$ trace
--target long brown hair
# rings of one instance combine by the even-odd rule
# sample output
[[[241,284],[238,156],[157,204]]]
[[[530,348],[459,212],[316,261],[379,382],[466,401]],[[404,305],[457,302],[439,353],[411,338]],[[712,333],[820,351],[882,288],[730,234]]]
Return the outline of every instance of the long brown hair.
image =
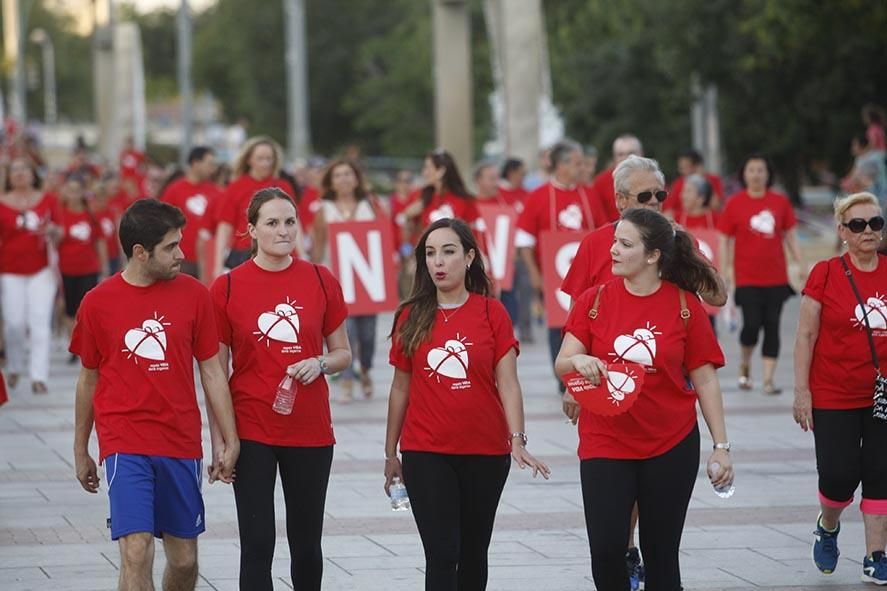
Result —
[[[442,191],[451,193],[465,200],[473,200],[474,198],[468,191],[460,174],[455,161],[451,154],[445,149],[439,148],[426,155],[436,169],[445,168],[444,176],[441,181]],[[436,188],[432,185],[426,185],[421,192],[421,197],[423,208],[427,208],[431,202]]]
[[[473,250],[475,255],[465,275],[465,287],[469,292],[487,296],[491,293],[492,287],[491,282],[485,271],[482,259],[475,237],[468,225],[460,219],[443,218],[429,225],[422,235],[414,252],[416,267],[411,294],[396,310],[390,338],[396,336],[405,354],[410,357],[423,341],[427,339],[433,326],[438,306],[437,291],[427,267],[425,249],[428,236],[434,231],[441,228],[449,228],[457,235],[465,253]],[[409,307],[407,318],[397,331],[398,320],[402,312]]]
[[[357,185],[354,191],[354,195],[357,201],[368,198],[364,177],[358,165],[353,161],[345,159],[336,159],[329,164],[325,171],[321,181],[322,194],[321,198],[325,200],[335,201],[337,196],[335,191],[332,186],[332,176],[334,169],[342,165],[349,166],[355,176]]]
[[[274,157],[274,163],[271,175],[272,178],[279,178],[283,160],[283,153],[282,149],[278,143],[268,136],[256,136],[249,139],[244,143],[234,161],[233,168],[233,176],[236,178],[248,174],[250,171],[249,161],[254,150],[261,145],[266,145],[272,150]]]
[[[291,203],[296,211],[296,219],[298,219],[298,209],[291,196],[281,189],[276,187],[270,187],[259,190],[255,193],[251,199],[247,211],[247,219],[248,223],[255,227],[258,223],[259,209],[266,203],[274,199],[282,199]],[[251,257],[255,257],[257,253],[257,241],[253,238],[251,241]]]

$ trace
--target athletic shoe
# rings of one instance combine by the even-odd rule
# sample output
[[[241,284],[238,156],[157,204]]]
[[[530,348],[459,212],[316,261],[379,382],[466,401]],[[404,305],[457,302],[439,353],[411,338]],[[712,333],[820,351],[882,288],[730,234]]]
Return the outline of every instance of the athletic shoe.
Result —
[[[824,574],[830,575],[834,572],[840,553],[837,543],[837,538],[840,531],[840,522],[834,532],[830,532],[823,528],[821,524],[821,513],[817,520],[816,530],[813,533],[815,539],[812,551],[812,558],[815,566]]]
[[[863,573],[860,579],[864,582],[870,582],[879,585],[887,585],[887,557],[884,552],[874,552],[871,558],[865,556],[863,562]]]
[[[640,583],[643,579],[643,567],[638,549],[636,548],[629,548],[625,556],[627,569],[629,577],[631,591],[638,591],[640,588]]]

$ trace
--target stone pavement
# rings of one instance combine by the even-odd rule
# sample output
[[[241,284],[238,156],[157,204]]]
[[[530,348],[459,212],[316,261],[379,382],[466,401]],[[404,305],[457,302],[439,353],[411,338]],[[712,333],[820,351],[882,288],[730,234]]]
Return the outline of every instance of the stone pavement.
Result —
[[[725,501],[715,496],[701,466],[682,543],[682,567],[686,590],[742,589],[796,590],[872,588],[859,583],[864,546],[860,514],[855,507],[847,511],[841,538],[842,559],[834,576],[822,577],[810,562],[811,534],[818,509],[812,437],[801,432],[791,420],[791,350],[798,311],[797,297],[787,307],[783,323],[783,345],[778,381],[787,390],[779,396],[739,392],[735,386],[737,349],[735,333],[722,336],[730,365],[720,372],[737,475],[735,496]],[[6,591],[115,589],[119,563],[118,550],[104,527],[108,503],[103,489],[97,496],[85,493],[73,477],[72,459],[73,397],[77,368],[66,364],[61,341],[55,350],[49,396],[33,396],[26,383],[11,393],[12,400],[0,410],[0,587]],[[518,364],[524,392],[531,452],[550,462],[552,481],[536,480],[514,467],[502,498],[490,553],[489,590],[584,590],[593,589],[581,501],[575,429],[562,418],[540,327],[535,345],[525,345]],[[387,387],[391,376],[383,334],[390,325],[390,315],[381,320],[374,400],[333,406],[337,443],[328,497],[324,541],[325,570],[324,590],[421,590],[424,563],[421,545],[410,513],[391,513],[382,489],[383,449]],[[233,494],[229,487],[217,484],[204,487],[208,530],[200,539],[200,589],[237,590],[238,543]],[[290,589],[288,553],[282,521],[278,520],[278,544],[273,569],[276,589]],[[703,426],[703,462],[711,443]],[[280,490],[275,498],[278,517],[284,515]],[[157,572],[164,566],[162,547],[158,545]]]

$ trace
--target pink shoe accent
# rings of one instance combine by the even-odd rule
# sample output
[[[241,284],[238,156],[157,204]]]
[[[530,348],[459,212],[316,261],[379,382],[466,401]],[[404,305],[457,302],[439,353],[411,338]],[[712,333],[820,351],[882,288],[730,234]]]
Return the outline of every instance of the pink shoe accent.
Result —
[[[860,507],[862,513],[873,515],[887,515],[887,500],[881,499],[869,499],[863,498]]]
[[[819,491],[819,500],[822,505],[826,507],[842,509],[850,505],[854,499],[852,495],[849,500],[845,501],[835,501],[830,499],[826,497]],[[887,503],[887,501],[883,502]]]

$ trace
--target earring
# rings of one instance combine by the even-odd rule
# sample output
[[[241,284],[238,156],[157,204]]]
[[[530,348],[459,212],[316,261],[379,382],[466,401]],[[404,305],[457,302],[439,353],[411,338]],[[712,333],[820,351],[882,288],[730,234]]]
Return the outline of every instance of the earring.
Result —
[[[469,263],[467,266],[466,264],[466,269],[469,270],[470,270],[470,266],[471,266]]]
[[[845,246],[847,246],[847,241],[845,240],[841,242],[843,243],[842,244]]]

